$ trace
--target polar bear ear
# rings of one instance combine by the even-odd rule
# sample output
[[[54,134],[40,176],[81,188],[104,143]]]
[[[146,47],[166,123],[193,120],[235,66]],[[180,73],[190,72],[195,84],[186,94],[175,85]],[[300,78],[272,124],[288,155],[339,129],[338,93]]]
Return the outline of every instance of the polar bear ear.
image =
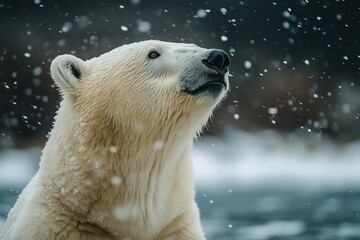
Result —
[[[58,56],[52,61],[50,69],[52,78],[59,87],[64,93],[73,91],[81,80],[84,75],[88,72],[88,67],[86,62],[72,55],[65,54]]]

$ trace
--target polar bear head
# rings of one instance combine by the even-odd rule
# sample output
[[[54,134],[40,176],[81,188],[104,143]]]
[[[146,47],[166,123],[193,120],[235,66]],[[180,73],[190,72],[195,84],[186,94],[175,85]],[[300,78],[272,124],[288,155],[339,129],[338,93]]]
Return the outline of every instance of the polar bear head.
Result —
[[[68,106],[84,117],[88,116],[88,121],[96,121],[98,127],[105,122],[115,128],[138,130],[140,132],[145,129],[156,131],[175,129],[182,127],[188,128],[198,132],[210,116],[213,109],[225,95],[229,87],[228,81],[230,60],[227,54],[223,50],[201,48],[193,44],[173,43],[150,40],[122,46],[95,58],[85,61],[71,55],[62,55],[55,58],[51,65],[51,75],[63,94],[64,101],[68,102]]]

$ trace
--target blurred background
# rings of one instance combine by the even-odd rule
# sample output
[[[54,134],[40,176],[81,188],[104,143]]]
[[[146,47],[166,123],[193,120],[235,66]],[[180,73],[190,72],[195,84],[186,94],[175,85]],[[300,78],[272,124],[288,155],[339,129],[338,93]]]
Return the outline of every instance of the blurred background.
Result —
[[[196,143],[193,155],[197,188],[197,198],[207,239],[295,239],[360,239],[360,4],[354,0],[319,1],[309,0],[279,1],[252,0],[202,1],[187,0],[159,1],[134,0],[128,1],[46,1],[42,0],[14,1],[0,1],[0,136],[0,230],[18,195],[37,170],[39,159],[59,103],[59,95],[49,75],[50,62],[59,54],[69,53],[84,59],[92,58],[124,44],[149,39],[193,43],[206,48],[222,48],[231,56],[231,92],[214,114],[208,129]]]

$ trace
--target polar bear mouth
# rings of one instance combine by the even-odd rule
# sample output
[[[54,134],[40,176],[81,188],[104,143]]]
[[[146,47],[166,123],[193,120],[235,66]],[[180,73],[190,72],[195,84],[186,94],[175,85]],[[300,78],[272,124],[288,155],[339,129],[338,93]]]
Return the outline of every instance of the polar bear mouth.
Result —
[[[183,73],[180,79],[180,82],[184,92],[190,95],[205,95],[210,96],[216,99],[220,96],[222,92],[227,90],[228,81],[227,80],[229,69],[230,63],[230,59],[226,52],[222,50],[217,49],[213,49],[205,52],[201,57],[201,59],[196,59],[197,61],[200,60],[199,62],[193,62]]]
[[[227,87],[227,86],[226,82],[222,79],[218,80],[215,80],[204,83],[206,84],[201,85],[195,89],[191,90],[186,88],[183,90],[188,94],[192,95],[196,95],[200,94],[204,92],[218,92],[226,89]]]

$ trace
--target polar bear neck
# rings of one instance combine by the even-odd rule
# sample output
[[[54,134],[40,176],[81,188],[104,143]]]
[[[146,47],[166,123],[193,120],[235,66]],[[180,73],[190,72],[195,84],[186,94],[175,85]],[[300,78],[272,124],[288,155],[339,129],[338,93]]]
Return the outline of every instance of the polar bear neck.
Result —
[[[169,211],[170,205],[188,205],[194,199],[192,164],[189,156],[192,145],[192,140],[197,131],[190,126],[172,126],[155,132],[154,130],[135,134],[133,129],[118,129],[111,123],[104,121],[94,122],[93,116],[80,115],[67,105],[71,104],[65,99],[61,104],[56,120],[47,145],[44,150],[41,163],[40,172],[46,179],[45,187],[48,195],[55,198],[68,208],[87,219],[95,208],[97,213],[109,208],[109,204],[115,206],[133,204],[140,206],[140,211],[147,211],[146,215],[159,221],[164,211]],[[174,189],[181,189],[182,196],[170,194]],[[178,214],[179,209],[172,207],[173,215]],[[98,219],[105,220],[97,215],[94,220]]]

